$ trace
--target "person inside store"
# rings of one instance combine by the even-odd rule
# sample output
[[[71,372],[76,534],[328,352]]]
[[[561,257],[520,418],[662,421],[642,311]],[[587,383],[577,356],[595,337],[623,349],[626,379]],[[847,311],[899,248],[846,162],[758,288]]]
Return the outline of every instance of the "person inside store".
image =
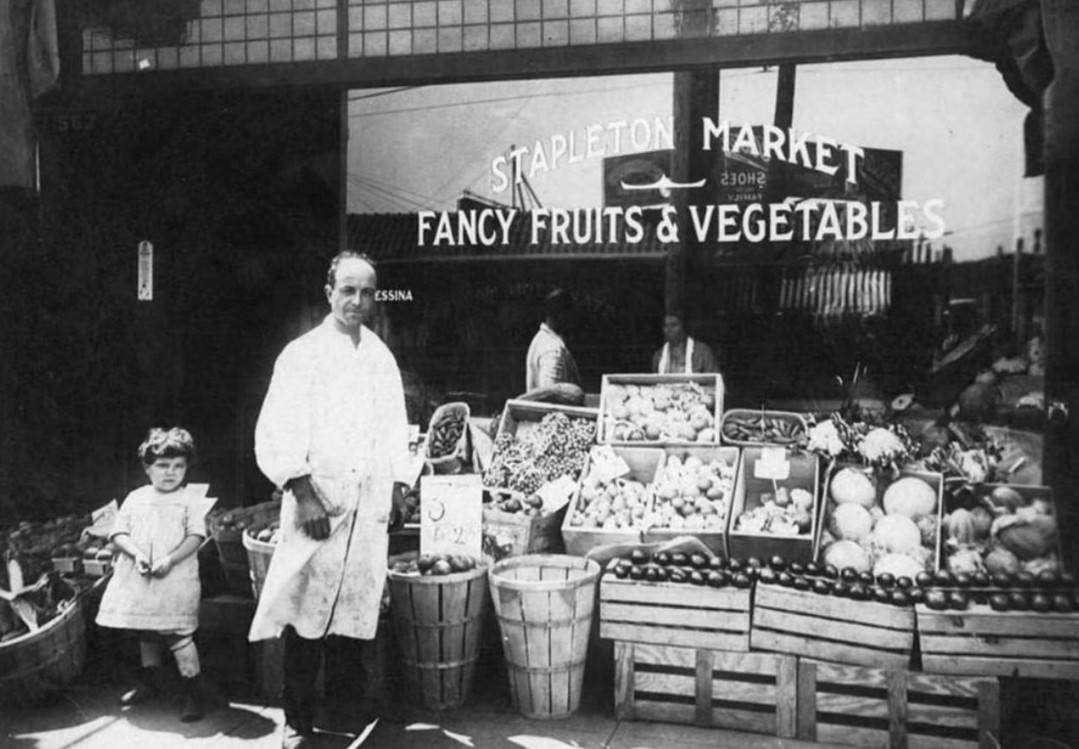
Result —
[[[530,344],[526,358],[526,388],[529,392],[563,383],[581,386],[579,371],[574,358],[564,340],[572,319],[572,301],[568,293],[561,289],[555,289],[546,296],[544,302],[545,320],[540,325]]]
[[[283,699],[285,722],[282,747],[313,747],[316,718],[316,675],[324,663],[324,704],[318,728],[357,734],[373,717],[358,710],[363,674],[362,642],[375,639],[387,570],[388,530],[399,521],[409,470],[408,428],[401,376],[393,354],[368,326],[375,313],[376,270],[369,258],[347,251],[332,259],[324,291],[331,311],[318,326],[288,344],[278,357],[255,429],[255,456],[260,469],[282,491],[281,538],[270,563],[248,638],[254,641],[284,636]]]
[[[715,356],[711,348],[705,343],[687,335],[682,317],[675,314],[669,314],[664,319],[663,325],[664,345],[656,351],[653,357],[653,371],[660,374],[682,374],[719,372]]]
[[[215,689],[203,680],[194,636],[198,623],[201,591],[197,550],[206,536],[205,508],[200,495],[187,489],[186,474],[195,454],[195,442],[187,429],[151,429],[137,452],[150,483],[129,493],[119,509],[109,539],[119,550],[115,568],[101,601],[96,619],[99,626],[138,631],[141,665],[136,685],[121,697],[121,705],[130,706],[146,703],[162,692],[162,643],[169,647],[183,681],[184,699],[180,717],[183,722],[198,721],[219,699]]]

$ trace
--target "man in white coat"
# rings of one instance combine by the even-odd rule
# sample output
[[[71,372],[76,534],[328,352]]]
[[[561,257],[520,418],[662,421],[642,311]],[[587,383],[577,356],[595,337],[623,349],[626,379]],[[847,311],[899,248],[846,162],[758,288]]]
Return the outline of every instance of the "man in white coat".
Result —
[[[392,353],[366,325],[375,310],[376,271],[369,261],[354,253],[342,253],[332,260],[325,292],[332,311],[320,325],[287,345],[278,358],[255,430],[255,455],[261,471],[284,492],[281,514],[281,538],[270,565],[249,636],[252,641],[284,636],[284,747],[309,747],[315,720],[315,680],[326,644],[326,697],[344,692],[343,677],[356,682],[363,673],[357,660],[357,641],[375,637],[386,574],[389,523],[398,510],[409,472],[407,419],[400,375]]]

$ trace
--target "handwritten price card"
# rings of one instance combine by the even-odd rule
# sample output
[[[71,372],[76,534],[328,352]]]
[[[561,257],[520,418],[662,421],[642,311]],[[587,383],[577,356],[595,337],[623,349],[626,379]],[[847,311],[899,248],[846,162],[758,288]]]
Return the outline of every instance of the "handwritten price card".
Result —
[[[787,450],[783,448],[764,447],[761,452],[761,456],[756,462],[754,468],[754,477],[762,479],[778,481],[789,479],[791,468]]]
[[[476,559],[481,558],[482,542],[482,489],[480,474],[463,474],[459,475],[423,476],[420,481],[421,498],[420,554],[464,554]]]

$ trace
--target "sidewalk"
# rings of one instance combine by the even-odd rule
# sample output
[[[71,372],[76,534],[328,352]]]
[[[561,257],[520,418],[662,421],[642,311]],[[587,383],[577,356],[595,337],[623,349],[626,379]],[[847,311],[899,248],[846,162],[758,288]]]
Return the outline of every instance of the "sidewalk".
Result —
[[[614,716],[609,691],[592,689],[584,695],[580,711],[569,719],[548,721],[529,720],[520,716],[510,704],[507,684],[483,673],[466,708],[440,716],[396,704],[400,714],[383,717],[363,745],[367,749],[458,749],[466,745],[446,735],[442,729],[470,738],[474,748],[511,749],[522,745],[511,741],[509,737],[528,736],[559,740],[544,749],[698,749],[713,747],[789,749],[819,745],[759,735],[664,724],[620,722]],[[177,698],[164,698],[160,703],[121,710],[116,700],[128,685],[119,672],[90,671],[74,686],[47,706],[22,710],[4,709],[0,716],[0,746],[4,749],[148,749],[244,747],[264,749],[279,748],[283,715],[280,708],[236,702],[194,724],[179,723]],[[321,744],[328,749],[346,749],[354,741],[350,736],[323,734]],[[407,731],[405,727],[418,721],[439,726],[439,730]]]

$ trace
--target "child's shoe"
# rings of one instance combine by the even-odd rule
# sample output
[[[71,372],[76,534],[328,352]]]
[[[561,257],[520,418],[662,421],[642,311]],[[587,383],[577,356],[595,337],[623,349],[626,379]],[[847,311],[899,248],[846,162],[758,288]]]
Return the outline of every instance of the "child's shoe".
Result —
[[[121,704],[125,706],[131,706],[143,704],[158,696],[161,692],[159,667],[141,667],[136,678],[136,685],[120,697]]]
[[[200,720],[203,716],[205,711],[205,699],[201,676],[183,678],[184,694],[184,700],[180,718],[182,722],[192,722]]]

